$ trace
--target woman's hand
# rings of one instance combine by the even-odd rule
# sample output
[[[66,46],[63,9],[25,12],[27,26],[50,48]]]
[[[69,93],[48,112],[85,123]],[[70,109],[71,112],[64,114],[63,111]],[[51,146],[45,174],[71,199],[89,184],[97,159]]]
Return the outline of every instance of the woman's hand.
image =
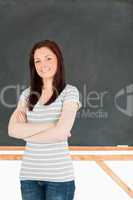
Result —
[[[16,112],[16,122],[25,122],[26,124],[27,120],[27,117],[25,112],[20,110],[19,110],[17,111]]]

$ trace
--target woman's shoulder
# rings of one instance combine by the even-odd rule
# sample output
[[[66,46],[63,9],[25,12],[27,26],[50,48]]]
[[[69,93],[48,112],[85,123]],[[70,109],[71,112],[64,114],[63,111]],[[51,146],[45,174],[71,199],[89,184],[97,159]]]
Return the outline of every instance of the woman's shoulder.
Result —
[[[78,110],[82,107],[82,103],[80,97],[80,93],[78,87],[72,84],[67,84],[67,92],[65,94],[64,101],[73,101],[78,103]]]
[[[66,87],[65,96],[71,96],[71,97],[75,96],[79,96],[80,92],[77,86],[72,84],[70,84],[68,83]]]
[[[76,91],[79,91],[78,87],[75,85],[68,83],[66,89],[69,93],[70,90]]]
[[[24,99],[28,97],[30,93],[30,86],[27,86],[26,88],[21,91],[23,92],[21,92],[19,97],[20,99]]]
[[[30,92],[30,86],[28,86],[22,91],[25,92]]]

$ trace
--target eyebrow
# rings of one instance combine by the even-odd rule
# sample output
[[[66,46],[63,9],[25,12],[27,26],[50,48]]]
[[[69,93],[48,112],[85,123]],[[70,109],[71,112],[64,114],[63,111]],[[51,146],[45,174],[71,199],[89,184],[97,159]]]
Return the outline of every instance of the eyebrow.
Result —
[[[53,56],[51,55],[46,55],[45,57],[49,56]],[[35,59],[34,57],[34,61],[36,59],[40,59],[36,57]]]

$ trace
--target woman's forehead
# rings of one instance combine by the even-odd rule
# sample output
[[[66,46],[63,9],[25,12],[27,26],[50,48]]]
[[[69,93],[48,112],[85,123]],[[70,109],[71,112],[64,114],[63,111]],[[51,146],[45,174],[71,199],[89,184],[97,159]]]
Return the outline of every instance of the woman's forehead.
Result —
[[[52,52],[53,51],[46,47],[42,47],[40,48],[35,50],[34,57],[35,58],[39,58],[37,57],[41,55],[44,56],[52,56],[55,54]]]

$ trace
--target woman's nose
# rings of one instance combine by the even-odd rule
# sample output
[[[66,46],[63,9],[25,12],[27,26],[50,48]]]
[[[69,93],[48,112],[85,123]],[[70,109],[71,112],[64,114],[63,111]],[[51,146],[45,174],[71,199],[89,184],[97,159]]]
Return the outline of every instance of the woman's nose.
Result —
[[[50,70],[50,66],[46,65],[44,65],[43,69],[47,71],[48,70]]]

